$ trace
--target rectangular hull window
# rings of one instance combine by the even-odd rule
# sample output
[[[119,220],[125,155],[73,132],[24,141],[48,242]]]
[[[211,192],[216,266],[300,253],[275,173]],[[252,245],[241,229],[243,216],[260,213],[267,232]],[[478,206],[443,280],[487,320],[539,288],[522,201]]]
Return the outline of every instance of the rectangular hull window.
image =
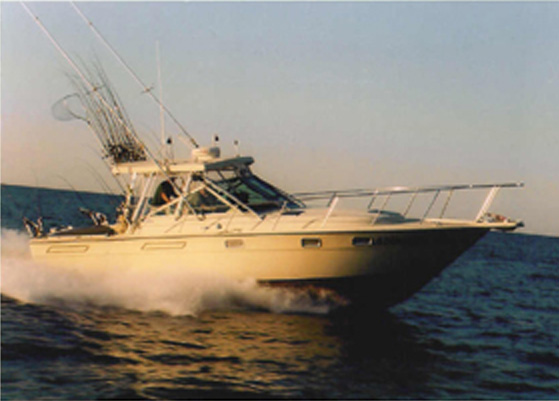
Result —
[[[186,242],[182,241],[171,241],[169,242],[148,242],[144,243],[141,249],[146,251],[150,251],[152,250],[156,251],[161,250],[166,250],[181,249],[185,248],[186,244]]]
[[[226,240],[225,243],[226,248],[239,248],[244,246],[244,241],[241,239],[229,239],[231,240]]]
[[[322,245],[322,240],[318,238],[303,238],[301,241],[302,247],[307,248],[320,248]]]
[[[48,248],[46,252],[49,253],[66,254],[85,253],[89,249],[89,245],[53,245]]]
[[[357,247],[361,247],[372,246],[373,244],[373,239],[369,237],[354,237],[352,241],[352,244]]]

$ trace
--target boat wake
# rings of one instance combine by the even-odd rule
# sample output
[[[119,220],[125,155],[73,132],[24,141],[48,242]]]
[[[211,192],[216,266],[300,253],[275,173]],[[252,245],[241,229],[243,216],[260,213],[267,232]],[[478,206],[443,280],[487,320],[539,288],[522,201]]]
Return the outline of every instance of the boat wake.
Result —
[[[177,316],[182,315],[196,316],[207,310],[241,308],[263,310],[275,313],[293,313],[326,314],[335,306],[331,298],[308,291],[283,288],[273,288],[260,286],[253,280],[236,281],[225,277],[194,272],[170,266],[158,266],[148,271],[137,269],[132,266],[126,269],[112,269],[108,266],[94,270],[81,269],[77,263],[74,269],[43,266],[33,261],[30,255],[27,236],[19,232],[11,230],[2,230],[2,257],[1,290],[2,294],[24,302],[75,307],[85,305],[118,307],[145,312],[158,311]]]

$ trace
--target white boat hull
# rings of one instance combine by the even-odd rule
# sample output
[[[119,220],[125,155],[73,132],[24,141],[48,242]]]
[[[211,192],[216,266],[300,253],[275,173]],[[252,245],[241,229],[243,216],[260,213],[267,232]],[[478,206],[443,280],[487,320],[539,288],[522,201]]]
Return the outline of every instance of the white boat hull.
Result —
[[[140,236],[136,235],[60,237],[33,240],[30,247],[36,261],[50,265],[82,269],[119,268],[156,269],[160,266],[177,267],[193,273],[209,273],[241,280],[251,278],[263,283],[275,285],[308,286],[330,289],[350,301],[370,306],[385,307],[403,301],[417,291],[486,233],[489,228],[478,226],[440,228],[333,232],[266,233],[207,235],[168,235]]]

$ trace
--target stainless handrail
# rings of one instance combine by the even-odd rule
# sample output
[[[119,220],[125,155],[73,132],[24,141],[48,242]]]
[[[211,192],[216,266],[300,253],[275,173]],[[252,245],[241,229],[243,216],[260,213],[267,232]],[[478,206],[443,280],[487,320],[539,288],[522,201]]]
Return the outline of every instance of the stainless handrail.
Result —
[[[330,198],[334,195],[341,198],[346,198],[372,196],[392,195],[397,194],[409,194],[443,191],[477,189],[486,189],[495,187],[502,188],[514,188],[523,187],[524,183],[510,183],[478,184],[450,185],[416,187],[398,186],[374,189],[359,189],[337,190],[332,190],[308,192],[303,192],[293,193],[292,195],[303,201],[326,199]]]
[[[425,220],[433,207],[440,193],[448,191],[448,195],[438,218],[442,219],[446,211],[453,193],[458,190],[489,189],[489,192],[474,220],[479,222],[487,212],[500,188],[516,188],[523,187],[524,183],[510,183],[479,184],[449,185],[414,187],[406,187],[400,186],[375,189],[362,189],[336,190],[295,193],[294,196],[304,201],[308,201],[324,199],[328,199],[328,208],[322,226],[324,226],[329,217],[332,213],[337,203],[332,201],[342,198],[372,197],[367,209],[370,211],[374,202],[377,197],[382,196],[386,197],[382,205],[380,210],[375,210],[376,214],[371,221],[371,224],[375,224],[386,207],[388,202],[393,195],[399,195],[412,194],[412,198],[409,201],[403,216],[407,215],[418,194],[425,193],[434,193],[433,197],[422,217],[421,221]]]

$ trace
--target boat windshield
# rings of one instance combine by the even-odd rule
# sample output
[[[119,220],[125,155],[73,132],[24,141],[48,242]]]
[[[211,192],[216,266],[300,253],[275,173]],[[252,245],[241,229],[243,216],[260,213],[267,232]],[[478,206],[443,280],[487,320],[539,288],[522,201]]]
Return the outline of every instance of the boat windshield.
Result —
[[[224,179],[216,182],[216,184],[256,211],[267,211],[281,208],[285,205],[286,208],[292,209],[304,207],[303,204],[283,193],[279,190],[253,174],[247,175],[238,175],[232,178]]]

